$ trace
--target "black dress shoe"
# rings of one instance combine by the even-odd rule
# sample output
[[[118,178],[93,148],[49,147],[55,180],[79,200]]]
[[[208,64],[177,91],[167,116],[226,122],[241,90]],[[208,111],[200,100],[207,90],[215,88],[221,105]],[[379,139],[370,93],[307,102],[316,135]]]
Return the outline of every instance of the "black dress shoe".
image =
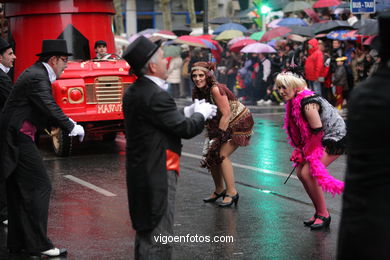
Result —
[[[226,193],[226,190],[222,191],[224,192],[218,193],[214,192],[215,197],[211,197],[205,198],[203,200],[205,203],[214,202],[221,197],[225,197]]]
[[[330,214],[328,218],[327,218],[323,216],[317,215],[317,218],[322,220],[323,222],[319,224],[313,224],[309,227],[311,227],[311,230],[319,230],[324,228],[329,227],[331,221],[331,217]]]
[[[229,197],[233,199],[229,202],[223,202],[223,201],[219,203],[219,207],[231,207],[233,204],[234,203],[236,207],[238,202],[239,196],[238,192],[237,191],[236,195],[232,196],[233,195],[226,194],[225,197]]]
[[[24,251],[22,250],[24,249],[18,248],[9,248],[8,250],[10,254],[18,254]]]
[[[318,216],[317,214],[314,214],[314,219],[313,220],[309,219],[304,221],[303,222],[305,226],[312,226],[310,225],[314,224],[315,221]]]

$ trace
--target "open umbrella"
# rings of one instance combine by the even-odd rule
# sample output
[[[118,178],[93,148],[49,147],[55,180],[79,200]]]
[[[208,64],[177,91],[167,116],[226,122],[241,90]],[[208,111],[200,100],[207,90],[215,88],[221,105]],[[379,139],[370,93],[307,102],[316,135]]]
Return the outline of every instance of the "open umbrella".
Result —
[[[373,36],[369,36],[366,40],[363,41],[363,45],[371,45],[372,41],[378,36],[374,35]]]
[[[244,39],[242,40],[241,40],[237,42],[230,47],[230,51],[237,52],[238,52],[243,48],[248,45],[254,43],[256,43],[256,41],[252,39]]]
[[[260,32],[256,32],[250,35],[250,39],[252,39],[258,41],[261,39],[265,32],[266,31],[258,31]]]
[[[328,33],[335,30],[348,30],[353,29],[353,27],[349,25],[350,24],[346,21],[335,20],[331,20],[331,21],[319,24],[316,31],[315,30],[315,34]]]
[[[172,31],[174,33],[178,36],[187,35],[189,35],[192,31],[192,29],[186,26],[177,26],[179,27],[174,27]]]
[[[338,0],[318,0],[317,2],[313,4],[313,8],[320,8],[336,6],[340,5],[342,3]]]
[[[267,27],[270,28],[275,28],[281,26],[277,24],[283,19],[280,18],[278,19],[272,20],[271,22],[267,24]]]
[[[229,17],[219,17],[212,19],[208,22],[211,24],[218,24],[222,25],[223,24],[231,23],[234,21]]]
[[[358,29],[357,34],[363,35],[366,36],[370,36],[377,35],[379,34],[379,30],[378,26],[368,27],[370,26],[365,26]]]
[[[219,34],[215,39],[219,41],[230,40],[237,37],[241,37],[244,36],[242,32],[237,30],[226,30]]]
[[[277,25],[280,26],[289,26],[296,25],[307,26],[307,23],[301,19],[300,18],[296,18],[290,17],[292,18],[285,18],[278,22]]]
[[[260,41],[262,42],[266,42],[271,40],[277,37],[283,36],[284,35],[292,31],[290,30],[292,29],[285,27],[278,27],[264,33],[264,34]]]
[[[253,43],[248,45],[242,49],[241,48],[241,52],[246,53],[275,53],[276,51],[276,50],[267,44],[263,43],[260,43],[256,42],[258,43]]]
[[[290,26],[291,32],[289,33],[299,35],[307,37],[314,37],[314,28],[310,26]]]
[[[240,24],[234,23],[226,23],[221,25],[215,29],[213,34],[219,34],[227,30],[235,30],[243,32],[246,32],[247,30],[247,28]]]
[[[289,3],[283,8],[283,12],[285,13],[290,12],[294,12],[303,10],[308,8],[312,8],[312,7],[308,2],[302,1],[293,1]]]
[[[172,40],[177,38],[177,37],[173,32],[166,30],[160,30],[160,31],[153,33],[152,36],[157,36],[161,37],[165,39],[169,39]]]
[[[356,40],[356,36],[353,34],[357,31],[355,30],[351,31],[345,30],[336,30],[338,31],[333,31],[327,34],[327,38],[335,40],[341,40],[339,41],[350,40]]]
[[[151,34],[156,33],[160,30],[156,29],[150,28],[148,29],[146,29],[139,32],[136,34],[144,35],[148,34],[153,35]]]
[[[289,39],[293,41],[300,42],[302,43],[303,42],[307,40],[307,38],[296,34],[290,34],[286,37]],[[270,44],[269,42],[268,44]]]
[[[230,40],[227,44],[229,46],[230,46],[239,41],[245,39],[249,39],[249,37],[242,36],[240,37],[234,38]]]
[[[185,36],[181,36],[174,40],[175,43],[186,44],[190,46],[205,48],[206,48],[206,45],[201,39],[194,36],[184,35]]]
[[[379,31],[378,25],[378,21],[374,19],[362,19],[360,20],[354,24],[353,23],[353,28],[358,29],[358,30],[357,34],[366,35],[366,36],[377,35]]]

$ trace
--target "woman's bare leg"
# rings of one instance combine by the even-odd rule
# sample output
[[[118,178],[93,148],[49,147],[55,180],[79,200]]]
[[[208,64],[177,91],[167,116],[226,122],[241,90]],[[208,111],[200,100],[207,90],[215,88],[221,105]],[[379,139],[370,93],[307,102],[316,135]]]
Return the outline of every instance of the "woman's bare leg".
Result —
[[[302,183],[305,189],[312,201],[314,205],[317,214],[326,217],[330,216],[329,215],[326,205],[326,200],[325,202],[324,194],[321,188],[318,184],[315,178],[311,175],[308,163],[305,163],[300,172],[298,176]],[[321,161],[326,167],[339,157],[339,155],[330,155],[325,152],[323,157],[322,157]],[[322,219],[317,219],[313,224],[318,224],[322,223]]]
[[[223,179],[222,175],[220,171],[220,167],[213,167],[211,170],[211,174],[214,182],[215,188],[215,192],[219,194],[224,191],[224,186]],[[216,196],[213,191],[210,197],[211,198],[215,198]]]
[[[229,141],[221,146],[220,155],[224,156],[224,160],[222,162],[220,166],[220,170],[221,174],[222,175],[226,185],[226,189],[227,193],[228,194],[233,196],[237,194],[237,190],[235,188],[235,183],[234,172],[231,160],[230,161],[230,156],[238,147],[237,145],[230,141]],[[229,202],[232,200],[229,196],[224,198],[223,202]]]

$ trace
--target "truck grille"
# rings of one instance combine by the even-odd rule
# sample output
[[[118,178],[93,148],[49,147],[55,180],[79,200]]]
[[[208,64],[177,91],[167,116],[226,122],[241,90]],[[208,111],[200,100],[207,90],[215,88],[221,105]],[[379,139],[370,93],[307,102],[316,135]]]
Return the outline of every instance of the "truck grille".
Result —
[[[126,89],[131,83],[122,82],[122,77],[110,76],[106,76],[104,77],[100,77],[96,78],[93,84],[86,84],[86,104],[115,104],[122,103],[122,98],[124,93]]]

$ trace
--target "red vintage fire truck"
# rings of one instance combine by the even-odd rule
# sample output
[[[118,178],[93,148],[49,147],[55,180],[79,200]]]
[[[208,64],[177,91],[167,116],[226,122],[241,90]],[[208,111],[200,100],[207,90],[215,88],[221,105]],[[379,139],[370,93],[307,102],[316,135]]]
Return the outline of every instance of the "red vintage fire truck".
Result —
[[[87,135],[102,135],[104,140],[115,140],[116,134],[124,130],[122,107],[122,97],[126,88],[135,80],[135,76],[129,74],[129,65],[122,59],[95,60],[94,43],[98,40],[106,41],[109,54],[115,52],[114,36],[112,30],[112,17],[115,11],[111,0],[0,0],[5,3],[4,12],[9,24],[9,41],[14,43],[17,58],[14,71],[14,79],[16,79],[22,71],[33,64],[38,58],[34,55],[40,52],[42,40],[47,39],[66,39],[68,50],[73,53],[66,69],[59,80],[55,81],[52,85],[54,97],[57,103],[70,118],[83,125]],[[72,146],[72,138],[65,132],[58,128],[48,131],[52,137],[54,152],[60,156],[69,156]]]

